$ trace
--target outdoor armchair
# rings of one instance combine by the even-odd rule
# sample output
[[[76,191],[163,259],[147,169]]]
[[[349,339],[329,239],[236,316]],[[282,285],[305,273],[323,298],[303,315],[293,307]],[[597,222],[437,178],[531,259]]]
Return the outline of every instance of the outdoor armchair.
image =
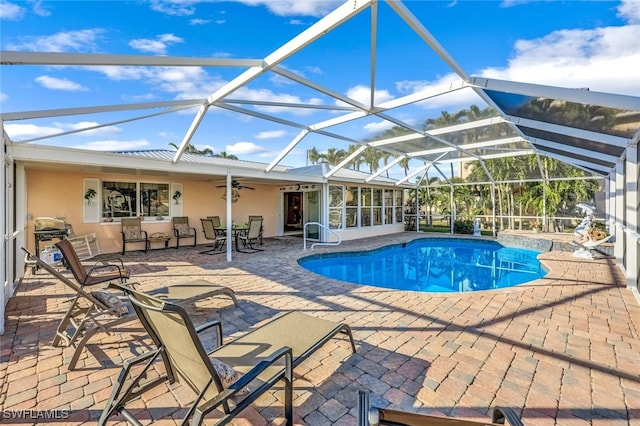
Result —
[[[213,248],[210,250],[206,250],[199,253],[203,254],[218,254],[223,253],[221,250],[217,252],[218,248],[222,249],[226,240],[224,236],[216,234],[213,221],[209,219],[201,219],[202,226],[205,239],[213,242],[213,244],[204,247]]]
[[[213,224],[214,230],[217,236],[220,237],[226,237],[226,230],[222,228],[222,223],[220,217],[221,216],[207,216],[207,219],[211,220]]]
[[[180,239],[189,239],[193,238],[193,247],[195,247],[197,242],[197,236],[195,228],[189,226],[189,217],[172,217],[172,223],[174,234],[176,238],[176,249],[180,247]]]
[[[149,245],[149,239],[146,231],[142,230],[141,226],[142,218],[140,217],[135,217],[131,218],[122,218],[121,221],[122,250],[122,254],[125,255],[126,245],[128,243],[144,243],[144,251],[147,252]]]
[[[260,237],[262,226],[262,219],[252,218],[248,225],[248,230],[244,233],[238,235],[238,239],[242,242],[244,247],[249,249],[249,251],[243,250],[237,250],[246,253],[254,253],[259,251],[263,251],[263,249],[256,248],[254,245]]]
[[[130,277],[130,271],[125,268],[121,259],[117,259],[117,263],[109,263],[97,262],[92,267],[88,268],[82,263],[78,256],[72,243],[68,239],[64,239],[54,244],[60,251],[64,260],[65,264],[81,287],[94,285],[115,280],[117,281],[124,282]]]
[[[350,328],[346,325],[314,317],[298,312],[289,312],[250,332],[207,353],[199,336],[199,332],[215,327],[218,345],[222,342],[222,330],[219,320],[195,328],[187,311],[182,308],[121,285],[114,285],[124,290],[139,318],[155,345],[155,349],[129,360],[125,363],[99,421],[103,426],[112,415],[119,414],[132,423],[137,423],[135,415],[139,408],[133,403],[134,412],[126,408],[129,401],[136,399],[149,390],[165,382],[178,382],[190,388],[197,396],[187,411],[182,423],[200,424],[209,413],[220,408],[223,416],[214,424],[226,424],[261,395],[280,381],[284,381],[284,405],[286,424],[293,425],[293,369],[334,336],[341,332],[348,335],[355,353],[355,347]],[[155,364],[161,358],[165,366],[165,374],[154,379],[147,378],[146,372]]]
[[[248,223],[250,223],[252,219],[257,219],[261,221],[261,225],[259,234],[260,244],[261,245],[263,245],[263,216],[261,215],[249,215],[248,219]]]

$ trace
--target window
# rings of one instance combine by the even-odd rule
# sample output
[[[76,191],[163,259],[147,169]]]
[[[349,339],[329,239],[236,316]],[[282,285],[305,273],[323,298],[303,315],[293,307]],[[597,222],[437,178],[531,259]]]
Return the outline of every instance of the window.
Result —
[[[382,196],[383,190],[379,188],[372,188],[372,210],[373,224],[374,226],[378,225],[382,225],[382,211],[383,201]]]
[[[154,183],[102,181],[102,219],[143,216],[148,217],[169,216],[169,184]]]
[[[390,224],[394,223],[394,209],[393,205],[394,199],[394,190],[386,189],[384,191],[384,224]]]
[[[358,187],[346,187],[345,197],[346,213],[345,212],[346,226],[347,228],[356,227],[358,226]]]
[[[330,185],[329,188],[329,227],[332,229],[339,229],[343,227],[342,217],[343,213],[344,201],[343,190],[344,192],[344,186]]]
[[[394,190],[395,198],[395,207],[394,205],[395,213],[395,222],[398,223],[403,223],[403,213],[402,209],[403,203],[403,191],[401,190]]]
[[[351,186],[329,185],[329,225],[331,229],[377,226],[398,223],[402,223],[402,204],[403,190]]]
[[[372,192],[371,188],[360,188],[361,197],[360,198],[361,211],[360,220],[361,221],[360,226],[363,227],[372,225],[371,221],[372,209],[371,210],[372,202]]]

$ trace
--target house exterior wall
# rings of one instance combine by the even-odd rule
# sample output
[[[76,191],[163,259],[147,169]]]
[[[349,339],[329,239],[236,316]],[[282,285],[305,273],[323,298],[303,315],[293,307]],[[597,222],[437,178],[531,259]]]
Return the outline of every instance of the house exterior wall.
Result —
[[[154,175],[73,173],[45,170],[27,169],[27,249],[35,251],[34,222],[36,217],[51,216],[65,217],[67,222],[72,225],[75,235],[96,234],[101,253],[111,253],[121,251],[121,226],[119,222],[111,222],[87,223],[83,222],[83,207],[85,203],[83,185],[84,178],[117,181],[175,183],[182,184],[182,216],[188,216],[190,225],[196,229],[199,243],[206,243],[199,218],[218,215],[224,224],[226,220],[226,201],[220,199],[225,188],[218,188],[216,183],[206,181],[170,178]],[[268,185],[252,185],[256,190],[240,189],[240,199],[232,205],[233,219],[236,223],[245,223],[249,215],[262,215],[264,219],[264,237],[276,236],[277,206],[277,187]],[[144,221],[142,227],[149,235],[156,232],[161,232],[173,235],[170,216],[161,221],[147,216]],[[50,243],[41,241],[41,248]],[[97,196],[94,202],[100,202]],[[173,239],[170,244],[176,244]]]

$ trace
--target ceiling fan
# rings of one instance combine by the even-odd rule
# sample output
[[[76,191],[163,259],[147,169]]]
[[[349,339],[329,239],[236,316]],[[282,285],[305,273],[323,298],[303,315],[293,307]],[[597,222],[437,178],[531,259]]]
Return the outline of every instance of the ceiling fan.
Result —
[[[241,185],[239,181],[234,179],[232,182],[231,187],[232,185],[232,189],[246,189],[255,190],[255,188],[247,186]],[[217,187],[224,188],[227,186],[225,185],[217,185]]]

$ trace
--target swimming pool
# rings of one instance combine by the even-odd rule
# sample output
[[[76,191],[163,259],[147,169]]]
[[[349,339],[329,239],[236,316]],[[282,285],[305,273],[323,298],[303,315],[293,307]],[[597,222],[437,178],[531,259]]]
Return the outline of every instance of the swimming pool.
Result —
[[[433,292],[460,292],[486,290],[510,287],[543,277],[546,273],[537,258],[539,252],[531,250],[506,247],[494,241],[458,238],[424,238],[405,243],[388,246],[370,251],[333,253],[312,255],[299,259],[298,263],[304,268],[329,278],[354,283],[393,289]]]

